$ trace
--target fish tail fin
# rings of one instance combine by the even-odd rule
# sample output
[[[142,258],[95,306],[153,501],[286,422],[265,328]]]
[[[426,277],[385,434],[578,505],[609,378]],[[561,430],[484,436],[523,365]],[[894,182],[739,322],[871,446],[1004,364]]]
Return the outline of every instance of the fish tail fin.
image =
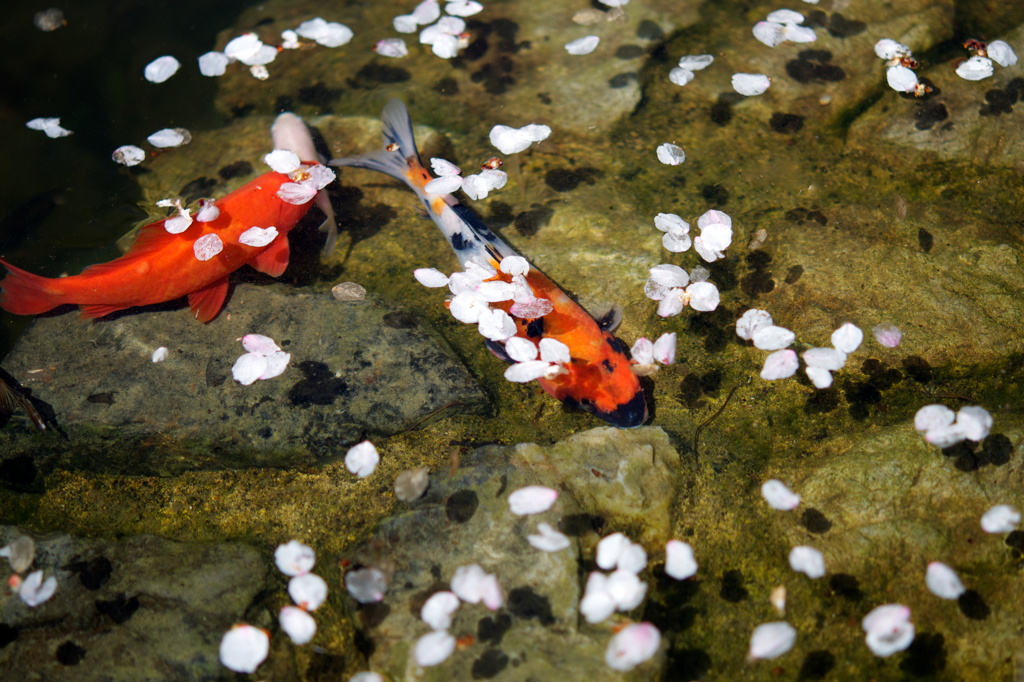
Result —
[[[415,142],[411,120],[407,108],[401,100],[392,98],[384,108],[382,118],[382,129],[384,141],[383,149],[358,156],[330,160],[328,165],[355,167],[378,171],[405,182],[416,191],[420,188],[411,180],[409,171],[413,168],[419,168],[421,164]],[[395,145],[399,148],[393,151],[387,149]]]
[[[8,272],[7,276],[0,282],[0,307],[10,313],[18,315],[37,315],[48,311],[61,304],[57,296],[46,290],[51,280],[16,268],[0,259],[0,265],[4,266]]]

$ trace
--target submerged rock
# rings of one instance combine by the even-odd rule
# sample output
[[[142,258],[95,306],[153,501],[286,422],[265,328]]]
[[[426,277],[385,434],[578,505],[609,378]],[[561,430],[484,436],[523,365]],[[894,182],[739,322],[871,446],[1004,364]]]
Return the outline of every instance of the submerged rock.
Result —
[[[329,294],[297,293],[284,287],[241,284],[234,289],[225,311],[207,326],[196,323],[188,309],[145,310],[97,322],[83,322],[73,313],[38,319],[21,338],[3,364],[51,410],[57,426],[41,436],[12,427],[0,432],[4,460],[29,456],[42,474],[56,467],[109,473],[165,475],[192,469],[298,465],[343,456],[347,447],[369,435],[390,435],[406,429],[445,406],[475,414],[487,409],[487,398],[452,352],[420,327],[416,317],[372,300],[339,305]],[[292,360],[282,376],[243,387],[231,378],[231,366],[244,351],[238,338],[250,332],[273,337]],[[150,356],[159,345],[169,348],[169,359],[154,365]],[[45,380],[32,381],[38,368],[47,368]]]
[[[57,577],[59,587],[51,600],[32,609],[13,597],[0,602],[0,666],[7,679],[43,679],[73,682],[167,679],[167,671],[174,670],[174,679],[195,682],[220,678],[222,669],[217,654],[221,635],[242,618],[260,591],[267,589],[268,568],[262,556],[254,549],[234,543],[178,543],[151,536],[137,536],[118,541],[92,540],[61,534],[37,538],[36,566]],[[20,529],[4,525],[0,530],[0,545],[23,533]]]

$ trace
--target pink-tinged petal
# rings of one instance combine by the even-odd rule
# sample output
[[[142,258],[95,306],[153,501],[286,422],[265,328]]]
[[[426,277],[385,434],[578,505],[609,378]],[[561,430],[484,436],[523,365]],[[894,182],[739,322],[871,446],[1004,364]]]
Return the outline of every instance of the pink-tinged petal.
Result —
[[[893,348],[897,347],[901,341],[902,337],[902,332],[894,325],[890,323],[882,323],[872,328],[873,334],[877,342],[884,347]]]
[[[509,311],[513,316],[522,319],[534,319],[542,317],[548,314],[554,310],[554,306],[550,300],[541,298],[536,298],[531,301],[521,303],[517,302],[512,305]]]
[[[538,356],[538,350],[537,345],[527,339],[519,337],[511,337],[505,343],[505,349],[507,354],[516,362],[526,362],[536,360]]]
[[[242,233],[238,239],[241,244],[253,247],[265,247],[275,240],[279,234],[276,227],[272,226],[265,228],[260,228],[254,226]]]
[[[652,658],[657,653],[662,639],[659,630],[652,624],[648,622],[642,622],[628,625],[616,634],[609,642],[605,655],[605,662],[612,669],[618,671],[627,671]]]
[[[658,362],[664,365],[669,365],[674,363],[676,354],[677,342],[677,334],[673,332],[671,333],[665,333],[656,340],[653,346],[654,359]]]
[[[570,348],[558,340],[551,338],[543,338],[539,343],[540,356],[541,360],[551,363],[568,364],[571,360]]]
[[[266,356],[267,362],[267,368],[259,377],[260,380],[267,380],[278,376],[286,370],[290,360],[291,354],[279,351],[270,355]]]
[[[519,362],[512,365],[505,370],[504,375],[507,381],[518,383],[526,383],[544,377],[551,364],[540,360],[531,360],[533,361]]]
[[[761,493],[763,497],[772,508],[782,511],[790,511],[796,508],[800,502],[800,496],[794,493],[783,483],[776,479],[770,479],[761,486]]]
[[[312,200],[316,195],[317,189],[297,183],[283,183],[276,195],[285,202],[295,205],[302,205]]]
[[[242,344],[244,349],[251,353],[267,356],[275,353],[281,350],[271,338],[260,334],[248,334],[242,337]]]
[[[266,658],[269,652],[269,637],[265,631],[246,624],[240,624],[235,626],[223,636],[219,649],[220,663],[230,670],[241,673],[253,673]]]
[[[195,256],[199,261],[207,261],[223,251],[223,243],[217,234],[206,234],[196,240],[193,247]]]
[[[745,340],[751,340],[754,334],[761,329],[772,325],[772,320],[771,316],[767,311],[756,309],[749,309],[736,321],[736,331],[738,336]]]
[[[635,363],[643,365],[654,363],[654,349],[653,344],[647,339],[641,336],[634,344],[630,350],[631,357]]]
[[[250,385],[260,377],[266,370],[268,364],[267,360],[264,356],[253,353],[246,353],[238,358],[232,368],[232,375],[234,379],[243,385]]]
[[[365,567],[348,571],[344,578],[345,587],[349,594],[361,604],[370,604],[382,602],[387,591],[387,578],[383,571],[374,567]]]
[[[531,515],[544,512],[551,508],[558,496],[558,491],[542,486],[531,485],[517,490],[510,494],[508,500],[510,511],[517,516]]]
[[[792,377],[799,367],[799,362],[796,352],[788,349],[774,352],[767,357],[760,375],[762,379],[769,380],[774,380]]]
[[[658,315],[664,318],[678,315],[682,310],[684,306],[684,300],[685,292],[681,289],[675,288],[669,290],[663,299],[659,302],[658,311]]]

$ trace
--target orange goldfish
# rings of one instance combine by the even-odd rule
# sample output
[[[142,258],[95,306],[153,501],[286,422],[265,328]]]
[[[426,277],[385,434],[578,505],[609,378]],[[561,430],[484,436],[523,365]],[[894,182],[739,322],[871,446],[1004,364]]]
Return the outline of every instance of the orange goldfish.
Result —
[[[554,339],[568,347],[571,359],[557,375],[536,379],[546,392],[565,403],[593,413],[616,427],[637,427],[648,418],[645,397],[624,350],[615,338],[546,276],[531,266],[525,278],[535,298],[550,301],[547,311],[536,310],[536,317],[517,317],[511,300],[491,304],[511,314],[516,326],[516,335],[538,346],[543,339]],[[498,237],[470,210],[450,194],[431,194],[424,189],[433,178],[420,162],[407,109],[400,100],[390,100],[383,112],[384,149],[357,157],[331,160],[330,165],[359,167],[378,171],[403,181],[415,192],[463,265],[487,263],[498,273],[491,279],[510,282],[512,278],[498,270],[503,258],[519,255]],[[488,348],[500,358],[511,361],[502,344],[488,339]]]
[[[34,275],[0,261],[9,273],[0,284],[0,307],[13,314],[37,315],[64,304],[80,305],[83,318],[102,317],[127,308],[162,303],[187,295],[192,312],[200,322],[209,322],[221,311],[228,289],[228,276],[245,263],[272,277],[281,276],[289,261],[288,233],[310,209],[317,191],[308,186],[310,171],[319,170],[333,179],[333,172],[313,162],[289,175],[270,171],[204,208],[207,216],[217,216],[203,223],[203,211],[194,220],[183,211],[181,216],[163,219],[143,227],[129,252],[113,261],[88,267],[78,275],[52,279]],[[184,231],[172,234],[169,230],[181,229],[182,219],[188,224]],[[166,224],[178,220],[177,228]]]

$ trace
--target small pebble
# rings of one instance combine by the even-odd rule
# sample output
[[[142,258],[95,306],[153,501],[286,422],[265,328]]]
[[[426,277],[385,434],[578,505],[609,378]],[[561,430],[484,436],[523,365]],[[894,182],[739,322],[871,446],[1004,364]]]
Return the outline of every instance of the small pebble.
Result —
[[[331,291],[332,295],[336,300],[343,301],[359,301],[366,299],[366,289],[356,283],[346,282],[334,286]]]
[[[422,497],[429,485],[429,470],[425,467],[418,467],[403,472],[398,475],[395,480],[394,486],[396,497],[403,502],[412,502]]]

